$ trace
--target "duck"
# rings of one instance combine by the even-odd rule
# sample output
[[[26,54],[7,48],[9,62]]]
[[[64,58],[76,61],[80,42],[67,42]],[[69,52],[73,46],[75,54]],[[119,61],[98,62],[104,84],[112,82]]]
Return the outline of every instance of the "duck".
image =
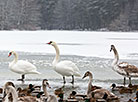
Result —
[[[52,63],[53,67],[55,71],[63,76],[63,83],[65,84],[66,83],[65,76],[72,76],[72,80],[71,83],[74,84],[74,76],[76,76],[80,77],[81,75],[80,76],[80,72],[79,68],[75,65],[76,64],[71,61],[67,60],[61,61],[59,63],[60,56],[60,52],[58,46],[54,41],[51,41],[46,44],[52,45],[55,49],[56,51],[56,55]]]
[[[124,88],[120,88],[119,91],[120,94],[128,93],[132,94],[133,93],[133,89],[128,87],[122,87]]]
[[[101,89],[102,87],[97,86],[93,86],[92,84],[93,76],[91,72],[90,71],[86,71],[88,72],[85,72],[84,76],[81,78],[84,79],[85,77],[89,77],[88,87],[87,94],[87,95],[92,91],[96,89]]]
[[[17,79],[20,81],[24,81],[25,77],[25,74],[40,74],[42,73],[38,72],[36,66],[35,66],[29,62],[24,60],[18,60],[18,56],[16,52],[15,51],[11,51],[8,56],[9,57],[12,55],[14,55],[14,59],[10,64],[9,62],[9,66],[10,70],[16,73],[21,74],[21,79]]]
[[[111,45],[110,53],[112,50],[114,53],[115,58],[114,59],[111,66],[113,67],[111,68],[119,74],[123,76],[124,76],[124,83],[123,83],[125,87],[126,81],[126,77],[130,78],[129,79],[129,84],[131,84],[131,77],[138,77],[138,68],[134,65],[129,64],[128,62],[124,62],[118,63],[119,59],[119,55],[114,45]]]
[[[128,93],[132,93],[133,92],[133,88],[122,86],[116,86],[116,84],[114,83],[111,85],[112,91],[119,91],[120,94]]]
[[[79,102],[80,101],[84,101],[87,97],[87,95],[83,94],[81,94],[77,93],[74,89],[69,95],[68,100],[71,99],[77,100]]]
[[[129,84],[128,87],[134,89],[132,90],[137,90],[138,89],[138,85],[135,85]]]
[[[118,91],[122,88],[124,88],[124,86],[118,86],[114,83],[110,86],[112,91]]]
[[[26,96],[31,96],[31,93],[35,90],[34,85],[30,84],[29,85],[28,87],[23,89],[20,87],[17,88],[18,95],[19,97]]]
[[[119,88],[121,88],[115,85],[117,84],[114,83],[110,86],[112,91],[119,91]]]
[[[47,87],[51,88],[49,84],[47,79],[43,79],[42,83],[42,87],[44,92],[44,95],[47,99],[46,98],[47,102],[57,102],[57,99],[55,95],[52,95],[47,92]],[[45,100],[45,99],[44,98],[44,100]]]

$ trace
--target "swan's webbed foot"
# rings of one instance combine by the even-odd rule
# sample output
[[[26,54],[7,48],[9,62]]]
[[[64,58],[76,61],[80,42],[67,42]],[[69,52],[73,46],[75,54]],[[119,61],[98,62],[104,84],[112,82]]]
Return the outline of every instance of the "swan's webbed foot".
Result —
[[[25,81],[22,79],[17,79],[17,81]]]
[[[24,82],[25,76],[24,74],[23,74],[21,79],[16,80],[19,81],[20,81]]]

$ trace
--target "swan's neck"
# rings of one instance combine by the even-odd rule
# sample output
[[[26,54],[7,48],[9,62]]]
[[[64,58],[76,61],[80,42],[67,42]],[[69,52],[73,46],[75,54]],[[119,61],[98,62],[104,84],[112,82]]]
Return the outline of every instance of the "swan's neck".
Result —
[[[59,57],[59,53],[60,54],[58,46],[55,44],[53,45],[56,51],[56,55],[52,63],[54,67],[57,63],[58,63],[60,55]]]
[[[113,49],[114,55],[115,55],[114,59],[112,63],[112,67],[115,67],[113,66],[117,65],[119,58],[119,57],[118,53],[116,49]]]
[[[13,98],[13,102],[18,102],[18,95],[14,87],[11,86],[10,89],[10,93],[11,93]]]
[[[14,54],[14,60],[11,62],[16,63],[18,60],[18,56],[14,51],[13,56]]]
[[[49,95],[47,91],[46,85],[43,84],[43,88],[44,94],[48,99]]]
[[[92,75],[89,75],[89,79],[88,86],[87,94],[89,94],[91,92],[92,88]]]

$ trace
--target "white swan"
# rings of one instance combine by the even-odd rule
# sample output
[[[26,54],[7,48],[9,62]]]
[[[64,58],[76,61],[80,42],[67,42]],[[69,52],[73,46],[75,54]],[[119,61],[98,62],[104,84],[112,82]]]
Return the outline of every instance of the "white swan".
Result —
[[[126,77],[130,78],[129,79],[129,84],[131,84],[131,77],[138,77],[138,68],[136,66],[128,64],[127,62],[118,63],[119,59],[119,56],[117,51],[114,45],[111,45],[110,53],[112,50],[113,50],[115,57],[112,63],[112,67],[114,71],[115,71],[119,74],[123,76],[124,76],[124,84],[124,86],[126,82],[125,81],[126,81]]]
[[[47,93],[47,87],[51,88],[50,87],[47,79],[44,79],[42,82],[42,86],[44,93],[44,94],[47,98],[47,102],[57,102],[57,100],[56,96],[52,95],[49,95],[48,91]]]
[[[14,59],[9,65],[10,70],[16,73],[21,74],[22,74],[22,78],[18,80],[24,81],[25,75],[26,74],[40,74],[40,72],[38,72],[36,67],[34,65],[27,61],[22,60],[18,60],[18,55],[13,51],[11,51],[8,56],[9,57],[13,54],[15,58]]]
[[[56,52],[56,54],[55,59],[54,59],[52,64],[54,68],[55,71],[63,76],[64,84],[66,83],[65,78],[65,76],[72,76],[72,82],[70,83],[74,84],[74,76],[80,76],[79,70],[77,66],[71,61],[66,60],[64,61],[60,61],[59,63],[59,56],[60,58],[59,54],[59,52],[60,54],[59,49],[57,45],[54,41],[51,41],[48,43],[47,44],[51,45],[55,48]]]

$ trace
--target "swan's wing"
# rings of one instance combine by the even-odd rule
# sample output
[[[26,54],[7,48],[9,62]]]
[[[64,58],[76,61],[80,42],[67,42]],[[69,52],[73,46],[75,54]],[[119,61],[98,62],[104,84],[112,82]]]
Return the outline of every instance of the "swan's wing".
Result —
[[[121,68],[126,68],[129,64],[126,62],[122,62],[117,65]]]
[[[93,96],[94,94],[94,98],[103,98],[104,94],[105,94],[105,90],[101,89],[97,89],[93,91],[92,92]]]
[[[55,68],[55,71],[64,76],[69,76],[73,75],[74,72],[72,68],[67,66],[63,63],[61,62],[62,63],[58,63]]]
[[[27,61],[22,60],[18,60],[18,62],[12,66],[12,69],[16,70],[20,72],[29,73],[37,73],[36,69],[37,69],[34,65]]]
[[[48,96],[47,102],[57,102],[57,98],[53,95],[49,95],[49,98]]]
[[[63,66],[67,69],[68,68],[72,70],[74,75],[76,76],[80,76],[79,68],[75,65],[76,64],[71,61],[65,60],[66,61],[62,61],[57,64],[61,64],[59,65]]]
[[[137,77],[138,75],[138,68],[136,66],[128,64],[127,62],[122,62],[124,63],[121,63],[118,65],[120,69],[123,69],[126,73],[129,77],[130,76]]]
[[[115,97],[115,95],[111,92],[105,89],[97,89],[93,91],[95,95],[93,96],[96,98],[103,98],[103,97],[105,93],[110,97],[111,95],[111,97]]]
[[[126,73],[130,76],[134,77],[138,77],[138,68],[136,66],[132,65],[128,65],[127,69],[126,67],[125,69]]]

